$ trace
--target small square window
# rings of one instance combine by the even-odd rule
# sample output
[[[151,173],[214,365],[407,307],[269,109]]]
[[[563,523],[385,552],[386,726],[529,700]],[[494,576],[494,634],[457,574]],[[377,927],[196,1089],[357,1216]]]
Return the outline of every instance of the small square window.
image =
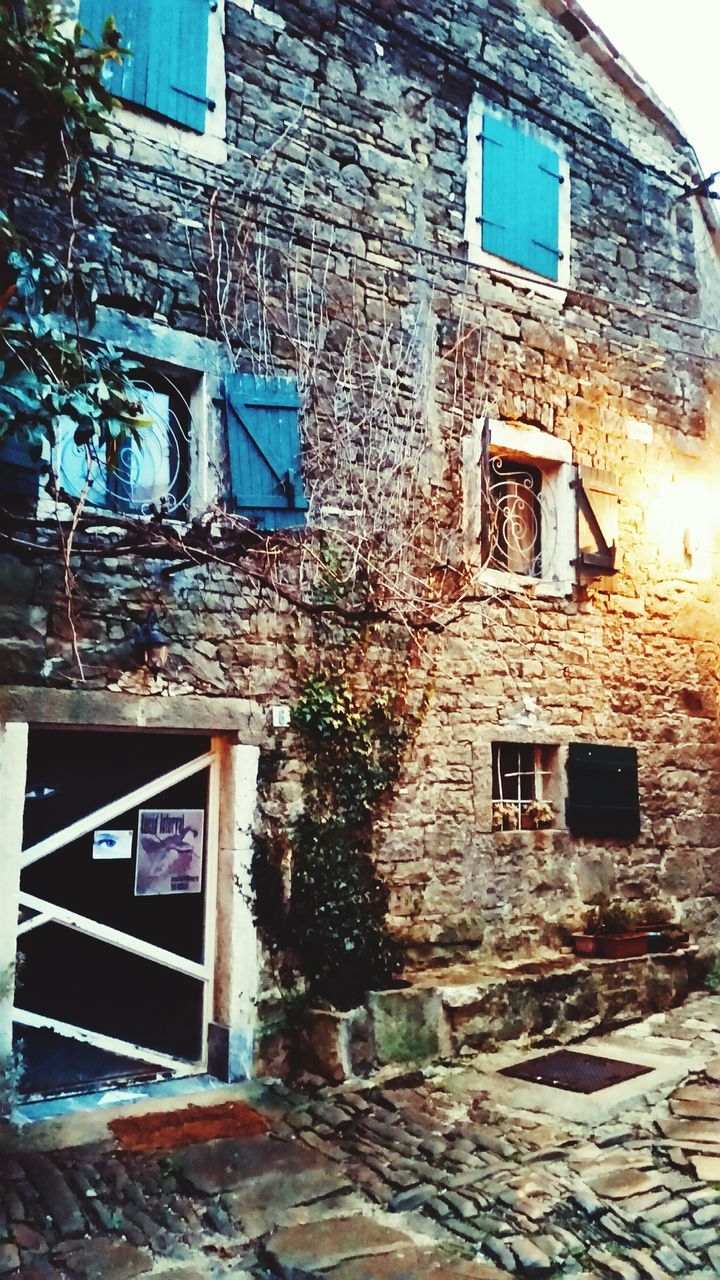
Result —
[[[558,749],[554,747],[523,743],[492,743],[492,831],[513,830],[535,830],[557,826]]]

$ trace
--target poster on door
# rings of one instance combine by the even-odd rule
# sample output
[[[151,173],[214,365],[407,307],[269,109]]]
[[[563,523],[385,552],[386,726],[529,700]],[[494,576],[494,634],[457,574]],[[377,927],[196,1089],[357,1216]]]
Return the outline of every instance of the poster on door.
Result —
[[[203,810],[166,810],[148,809],[139,811],[135,890],[136,896],[149,896],[200,893],[202,888],[202,870],[204,815]]]

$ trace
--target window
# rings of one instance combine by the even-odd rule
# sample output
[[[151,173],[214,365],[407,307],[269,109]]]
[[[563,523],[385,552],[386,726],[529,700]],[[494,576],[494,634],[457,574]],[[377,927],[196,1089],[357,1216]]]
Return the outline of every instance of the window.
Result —
[[[637,751],[633,748],[604,745],[575,743],[570,745],[567,762],[568,793],[566,815],[571,833],[577,836],[634,840],[640,833],[640,818]]]
[[[477,421],[463,445],[463,492],[465,508],[465,551],[469,565],[473,563],[488,583],[505,589],[532,585],[541,595],[568,595],[578,580],[615,574],[619,487],[611,474],[575,465],[570,443],[537,428],[485,419]]]
[[[492,831],[511,830],[533,830],[556,826],[557,800],[557,770],[558,750],[554,747],[513,743],[492,743]]]
[[[218,4],[208,0],[112,0],[79,0],[78,18],[93,39],[98,40],[109,13],[114,15],[124,46],[131,48],[132,55],[109,69],[108,88],[122,101],[143,107],[160,117],[200,133],[206,130],[207,113],[215,111],[218,105],[208,93],[209,57],[216,34],[210,27],[214,14],[217,18]]]
[[[233,508],[266,530],[303,525],[308,504],[304,492],[301,468],[301,443],[299,427],[300,399],[295,378],[234,374],[226,380],[227,426]]]
[[[189,394],[163,374],[152,370],[136,382],[139,398],[144,408],[144,417],[138,429],[138,438],[122,439],[112,463],[105,452],[76,442],[73,424],[59,431],[55,467],[59,488],[76,499],[85,493],[85,505],[94,509],[147,515],[159,512],[167,516],[183,515],[189,487],[189,445],[190,417]]]
[[[489,460],[488,513],[491,526],[490,539],[490,567],[529,576],[540,577],[542,568],[541,545],[541,502],[542,474],[538,467],[518,462],[497,454]]]
[[[477,97],[472,104],[468,119],[467,191],[466,198],[466,233],[471,261],[513,265],[539,279],[566,284],[569,279],[569,169],[559,143],[548,134],[486,105]]]
[[[480,489],[479,498],[481,565],[483,572],[500,585],[507,585],[508,575],[518,584],[526,580],[551,584],[554,592],[565,595],[572,589],[577,545],[577,520],[573,481],[572,452],[570,444],[536,428],[527,428],[512,424],[487,421],[483,427],[479,450]]]

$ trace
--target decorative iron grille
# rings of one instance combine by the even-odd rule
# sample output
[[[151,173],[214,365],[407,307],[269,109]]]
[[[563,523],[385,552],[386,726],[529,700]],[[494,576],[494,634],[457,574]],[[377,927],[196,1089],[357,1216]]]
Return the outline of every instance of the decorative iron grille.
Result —
[[[491,567],[527,576],[540,577],[542,570],[543,540],[542,499],[542,474],[538,468],[513,461],[502,456],[492,456],[489,465],[489,503],[491,522]]]
[[[187,503],[189,495],[189,448],[191,424],[190,405],[183,391],[163,375],[158,374],[152,381],[137,381],[138,396],[143,405],[145,421],[138,428],[137,439],[128,437],[122,440],[111,466],[104,450],[76,442],[72,424],[61,425],[57,450],[57,477],[60,488],[78,500],[84,493],[86,506],[98,510],[125,512],[146,516],[160,513],[169,516],[180,514]]]

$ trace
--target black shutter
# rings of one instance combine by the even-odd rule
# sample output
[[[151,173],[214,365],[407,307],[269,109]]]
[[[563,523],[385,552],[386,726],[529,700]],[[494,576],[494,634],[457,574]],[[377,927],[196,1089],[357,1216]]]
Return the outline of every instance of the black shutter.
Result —
[[[0,442],[0,491],[4,494],[14,494],[37,499],[39,489],[41,449],[30,446],[21,439],[5,436]]]
[[[637,752],[634,748],[587,744],[570,744],[567,763],[568,793],[566,816],[569,829],[573,835],[580,836],[633,840],[639,835],[640,829]]]

